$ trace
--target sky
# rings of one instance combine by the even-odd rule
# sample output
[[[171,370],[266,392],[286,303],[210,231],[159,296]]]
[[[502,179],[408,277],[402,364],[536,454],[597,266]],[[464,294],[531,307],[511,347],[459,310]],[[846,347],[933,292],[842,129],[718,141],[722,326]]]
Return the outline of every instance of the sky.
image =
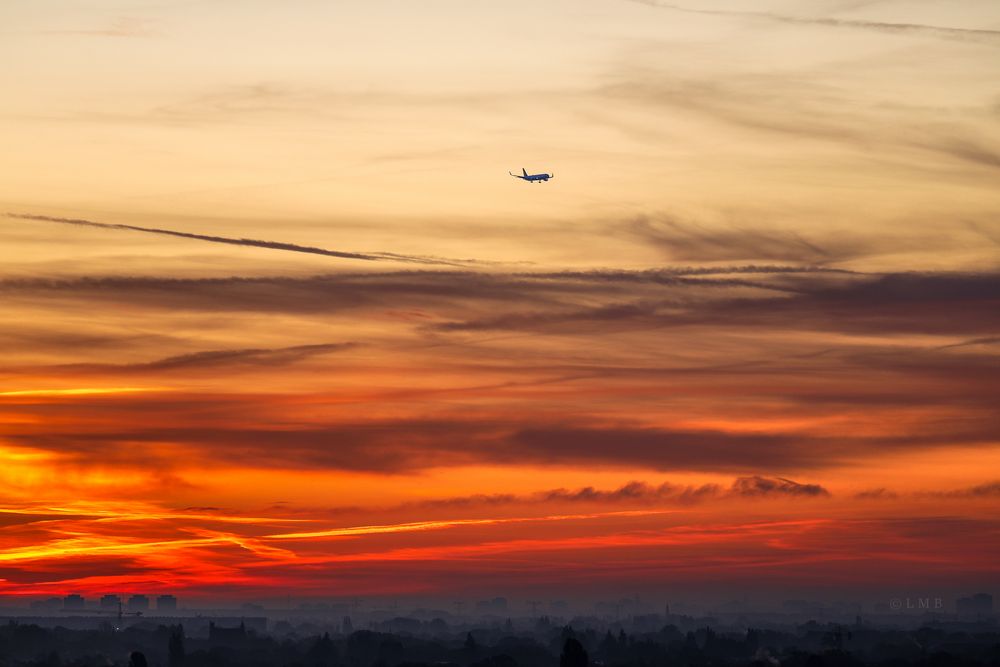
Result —
[[[690,0],[676,4],[652,0],[290,0],[15,0],[0,4],[0,360],[0,594],[24,600],[67,593],[173,593],[186,600],[369,596],[601,596],[640,591],[664,600],[711,591],[936,596],[1000,589],[1000,10],[993,0]],[[554,173],[549,183],[529,184],[508,176],[521,171]]]

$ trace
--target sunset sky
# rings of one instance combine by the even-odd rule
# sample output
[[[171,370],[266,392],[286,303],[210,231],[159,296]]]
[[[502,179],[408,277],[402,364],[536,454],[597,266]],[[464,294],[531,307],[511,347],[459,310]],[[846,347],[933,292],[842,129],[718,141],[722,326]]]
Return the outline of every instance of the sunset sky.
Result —
[[[1000,588],[1000,4],[992,0],[509,0],[16,0],[0,3],[0,596],[29,598],[70,593],[171,592],[190,600],[374,596],[602,596],[641,592],[668,598],[707,591],[955,594]],[[511,178],[522,169],[555,173],[550,183],[530,184]]]

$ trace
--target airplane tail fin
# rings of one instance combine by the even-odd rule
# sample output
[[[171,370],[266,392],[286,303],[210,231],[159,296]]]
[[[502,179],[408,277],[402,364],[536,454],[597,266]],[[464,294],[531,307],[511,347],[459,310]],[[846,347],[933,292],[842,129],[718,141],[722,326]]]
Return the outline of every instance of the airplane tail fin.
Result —
[[[528,175],[528,174],[525,168],[522,167],[522,171],[524,176],[527,177]]]

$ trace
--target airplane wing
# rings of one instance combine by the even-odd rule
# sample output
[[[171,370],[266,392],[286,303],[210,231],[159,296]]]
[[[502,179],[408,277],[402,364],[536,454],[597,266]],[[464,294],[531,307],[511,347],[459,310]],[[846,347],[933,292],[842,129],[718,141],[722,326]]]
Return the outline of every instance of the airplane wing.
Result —
[[[508,173],[512,176],[523,180],[524,178],[524,177],[520,175],[514,174],[511,172]]]

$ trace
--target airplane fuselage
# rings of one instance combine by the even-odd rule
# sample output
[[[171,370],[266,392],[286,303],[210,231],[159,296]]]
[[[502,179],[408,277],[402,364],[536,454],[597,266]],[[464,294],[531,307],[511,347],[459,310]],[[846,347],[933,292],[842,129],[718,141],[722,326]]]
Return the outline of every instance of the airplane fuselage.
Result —
[[[515,177],[530,182],[547,182],[554,175],[549,173],[529,174],[527,173],[526,169],[522,169],[522,175],[513,174],[512,172],[508,172]]]

